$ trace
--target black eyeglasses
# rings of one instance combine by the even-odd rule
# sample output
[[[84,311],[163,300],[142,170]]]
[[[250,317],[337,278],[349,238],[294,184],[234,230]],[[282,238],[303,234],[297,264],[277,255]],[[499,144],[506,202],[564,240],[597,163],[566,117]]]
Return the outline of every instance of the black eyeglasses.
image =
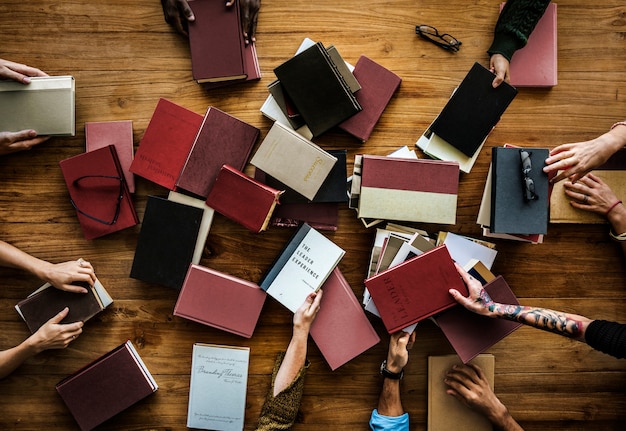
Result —
[[[455,52],[459,51],[460,46],[462,43],[451,35],[446,33],[440,35],[437,29],[431,26],[427,25],[417,25],[415,29],[416,33],[421,37],[440,47],[449,51]]]
[[[538,196],[535,192],[535,185],[533,179],[529,177],[529,175],[532,169],[532,164],[530,156],[533,153],[523,150],[519,151],[521,161],[523,180],[523,195],[525,201],[537,200]]]
[[[87,200],[86,198],[85,202],[93,202],[97,204],[88,210],[84,211],[79,208],[75,201],[71,197],[70,202],[77,212],[90,219],[106,225],[114,225],[117,221],[120,212],[121,202],[123,198],[123,178],[115,176],[99,175],[86,175],[75,179],[72,184],[77,188],[81,188],[93,195]],[[112,217],[97,216],[93,214],[101,210],[101,205],[97,205],[102,198],[108,200],[112,198],[114,195],[116,202],[114,213]],[[96,193],[101,196],[95,196]]]

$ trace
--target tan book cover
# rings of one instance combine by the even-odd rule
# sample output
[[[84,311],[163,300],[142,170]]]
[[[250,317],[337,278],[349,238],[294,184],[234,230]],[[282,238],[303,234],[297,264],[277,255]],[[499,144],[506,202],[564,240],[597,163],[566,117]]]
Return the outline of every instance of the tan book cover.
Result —
[[[75,82],[73,76],[51,76],[49,77],[31,77],[31,83],[26,85],[15,81],[0,81],[0,130],[15,132],[29,129],[33,129],[41,136],[48,135],[75,136]]]
[[[470,430],[474,431],[491,430],[494,429],[487,418],[464,405],[461,401],[446,393],[448,387],[444,382],[445,374],[454,365],[462,365],[461,361],[457,355],[446,355],[442,356],[428,356],[428,406],[427,431],[456,430]],[[477,365],[483,370],[492,389],[494,389],[495,357],[490,354],[481,354],[468,363]]]
[[[281,123],[275,122],[250,161],[250,163],[302,195],[311,200],[313,199],[338,159],[312,142]]]

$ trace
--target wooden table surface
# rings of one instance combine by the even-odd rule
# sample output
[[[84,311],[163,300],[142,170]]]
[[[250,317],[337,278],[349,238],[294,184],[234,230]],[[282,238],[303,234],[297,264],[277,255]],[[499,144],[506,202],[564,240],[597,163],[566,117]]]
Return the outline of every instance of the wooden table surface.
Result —
[[[205,342],[251,347],[245,430],[253,430],[268,387],[276,352],[285,349],[291,334],[291,314],[269,297],[253,337],[249,340],[172,316],[177,291],[128,278],[140,226],[91,241],[84,240],[57,162],[84,151],[84,122],[93,121],[133,120],[135,147],[140,141],[160,96],[203,115],[210,104],[260,128],[262,140],[272,123],[258,112],[268,93],[266,87],[274,78],[273,69],[291,56],[305,37],[335,45],[347,61],[354,64],[362,53],[401,76],[404,81],[365,145],[341,132],[329,132],[315,141],[325,149],[347,149],[350,172],[355,154],[385,155],[405,144],[410,148],[442,108],[451,93],[475,61],[488,64],[487,51],[498,12],[498,1],[425,0],[406,2],[397,0],[293,1],[262,0],[256,45],[263,76],[262,81],[208,92],[192,81],[188,42],[165,23],[158,0],[32,1],[4,0],[0,3],[0,57],[38,67],[50,74],[75,76],[77,136],[52,139],[34,150],[0,158],[0,238],[42,259],[59,262],[82,257],[90,261],[116,302],[84,326],[84,334],[65,350],[45,352],[31,359],[0,383],[0,429],[69,431],[78,428],[53,387],[59,380],[130,338],[160,386],[158,392],[101,426],[101,430],[185,430],[192,343]],[[558,85],[551,89],[522,89],[490,136],[471,173],[461,175],[456,225],[414,225],[433,233],[441,229],[480,238],[481,232],[475,222],[493,146],[511,144],[544,148],[594,138],[626,116],[625,80],[626,8],[621,1],[558,1]],[[626,414],[626,363],[565,338],[524,327],[488,350],[496,356],[495,391],[526,430],[622,430]],[[523,304],[548,307],[593,317],[626,322],[625,262],[619,247],[608,238],[608,225],[550,225],[544,244],[534,245],[498,239],[494,273],[503,275]],[[377,368],[386,354],[388,338],[379,319],[371,318],[382,342],[332,373],[312,341],[309,345],[310,365],[296,430],[365,430],[382,385]],[[274,228],[255,235],[222,216],[216,215],[201,264],[257,283],[293,230]],[[410,413],[412,430],[425,430],[427,406],[426,356],[453,352],[439,330],[428,322],[420,325],[402,388],[403,407]],[[366,229],[348,207],[341,208],[338,231],[325,234],[347,251],[339,266],[360,299],[375,229]],[[29,332],[12,307],[41,284],[39,280],[15,270],[1,268],[0,349],[17,345]],[[450,53],[415,36],[415,24],[429,24],[460,39],[463,44],[458,53]],[[165,195],[166,190],[139,177],[134,202],[141,220],[148,194]]]

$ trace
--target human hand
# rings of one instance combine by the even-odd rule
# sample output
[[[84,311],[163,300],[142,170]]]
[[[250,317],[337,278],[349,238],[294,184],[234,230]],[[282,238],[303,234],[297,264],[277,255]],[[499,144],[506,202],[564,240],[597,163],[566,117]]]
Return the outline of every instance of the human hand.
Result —
[[[556,147],[550,151],[550,156],[545,160],[546,165],[542,170],[547,173],[562,171],[552,179],[552,182],[557,182],[568,177],[573,184],[589,172],[606,162],[613,153],[611,146],[605,144],[604,139],[597,138],[588,141],[565,144]]]
[[[58,289],[76,293],[85,293],[88,291],[85,288],[75,284],[78,282],[86,283],[93,287],[96,277],[94,270],[90,263],[80,258],[80,259],[57,264],[46,262],[47,266],[42,271],[42,278]]]
[[[38,136],[35,130],[24,130],[17,132],[0,132],[0,156],[9,154],[25,150],[29,150],[33,147],[44,142],[49,139],[49,136]]]
[[[459,265],[455,262],[455,267],[468,288],[469,296],[465,298],[457,289],[449,289],[449,292],[456,301],[467,309],[477,314],[487,316],[491,315],[491,311],[489,307],[495,304],[493,301],[484,289],[481,283],[467,272]]]
[[[304,302],[294,314],[293,321],[294,332],[296,332],[308,337],[311,325],[320,309],[320,304],[323,294],[323,290],[319,290],[315,293],[312,293],[308,295]]]
[[[398,331],[391,335],[387,359],[386,368],[390,371],[396,373],[400,373],[407,364],[409,357],[409,352],[413,346],[415,341],[415,332],[409,333],[402,331]]]
[[[188,36],[188,22],[195,21],[195,17],[191,8],[186,0],[161,0],[165,21],[170,25],[176,29],[176,31],[185,36]]]
[[[248,44],[256,41],[255,36],[260,6],[260,0],[240,0],[240,5],[241,21],[245,43]],[[226,6],[229,7],[235,4],[235,0],[227,0]]]
[[[564,188],[564,193],[571,199],[570,204],[575,208],[592,212],[605,216],[615,203],[619,200],[611,188],[598,177],[591,173],[589,173],[575,183],[567,181],[563,184]]]
[[[508,59],[501,54],[493,54],[490,58],[490,71],[496,75],[492,83],[493,88],[497,88],[502,82],[510,82],[510,68],[509,70],[510,63]]]
[[[49,320],[43,325],[32,335],[27,339],[27,343],[31,346],[36,353],[50,349],[62,349],[66,347],[82,333],[83,321],[66,324],[59,323],[69,314],[69,308],[65,307],[63,310]]]
[[[39,76],[48,76],[46,73],[36,68],[22,64],[0,59],[0,79],[9,79],[26,84],[30,83],[30,77]]]

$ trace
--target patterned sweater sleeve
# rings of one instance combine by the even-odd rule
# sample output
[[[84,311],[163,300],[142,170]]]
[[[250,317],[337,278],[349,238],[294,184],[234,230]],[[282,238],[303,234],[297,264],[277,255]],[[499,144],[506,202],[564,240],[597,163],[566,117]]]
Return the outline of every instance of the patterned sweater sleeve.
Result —
[[[510,61],[515,51],[525,46],[531,33],[539,20],[543,15],[551,0],[508,0],[503,8],[495,27],[493,40],[491,46],[487,51],[489,55],[497,54],[501,54]]]
[[[624,324],[602,320],[593,320],[588,326],[585,332],[585,340],[590,347],[620,359],[626,358],[626,325]]]

